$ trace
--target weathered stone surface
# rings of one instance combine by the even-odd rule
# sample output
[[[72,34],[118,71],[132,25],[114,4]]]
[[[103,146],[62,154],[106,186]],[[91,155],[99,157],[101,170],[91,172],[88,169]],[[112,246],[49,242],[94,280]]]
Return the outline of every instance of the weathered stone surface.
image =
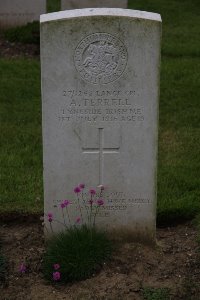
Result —
[[[59,203],[65,199],[71,200],[70,211],[72,222],[80,214],[75,205],[75,195],[72,189],[79,183],[84,182],[88,187],[95,187],[101,184],[105,185],[105,205],[101,207],[97,222],[98,226],[108,229],[125,238],[136,238],[153,240],[155,236],[156,204],[156,179],[159,82],[161,20],[158,14],[131,10],[99,8],[94,9],[71,10],[41,16],[41,50],[42,72],[43,126],[44,172],[45,214],[52,212],[55,219],[62,221],[62,209],[58,207]],[[54,223],[55,230],[59,231],[64,227],[59,223]],[[84,197],[87,203],[88,198],[84,192]],[[46,226],[50,225],[46,218]]]
[[[12,27],[20,25],[23,25],[29,22],[31,22],[35,20],[39,20],[40,15],[45,13],[46,11],[46,0],[33,0],[35,1],[29,0],[1,0],[0,3],[0,28],[5,28]]]
[[[62,10],[71,9],[90,8],[104,7],[111,8],[127,8],[128,2],[127,0],[61,0],[61,6]]]

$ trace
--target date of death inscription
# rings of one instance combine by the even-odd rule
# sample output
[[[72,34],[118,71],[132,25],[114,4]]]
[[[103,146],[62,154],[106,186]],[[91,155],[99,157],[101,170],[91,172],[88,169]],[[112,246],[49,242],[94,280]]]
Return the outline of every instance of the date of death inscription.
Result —
[[[133,90],[122,91],[120,90],[94,90],[91,91],[87,90],[83,91],[71,90],[63,90],[62,93],[62,107],[59,108],[58,117],[60,122],[87,122],[91,123],[102,122],[144,122],[144,109],[138,102],[139,95]]]

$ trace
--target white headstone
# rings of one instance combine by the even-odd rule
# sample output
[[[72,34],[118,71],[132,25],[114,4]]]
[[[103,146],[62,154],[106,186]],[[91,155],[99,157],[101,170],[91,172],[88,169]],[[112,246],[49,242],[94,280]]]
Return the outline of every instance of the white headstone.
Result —
[[[17,26],[26,24],[26,23],[38,20],[40,15],[46,13],[46,0],[1,0],[0,3],[0,29],[5,28]]]
[[[105,193],[105,204],[101,209],[97,221],[98,225],[126,238],[145,238],[151,240],[155,238],[156,204],[156,180],[159,83],[161,22],[160,15],[141,11],[118,9],[97,8],[65,11],[41,16],[41,51],[42,73],[43,129],[45,214],[52,212],[55,219],[62,221],[61,209],[57,206],[63,199],[70,199],[74,204],[75,198],[73,188],[83,181],[88,187],[95,187],[102,184],[106,186]],[[78,213],[75,204],[70,206],[75,218]],[[60,231],[63,227],[60,223],[56,223],[54,230]]]
[[[102,7],[113,8],[127,8],[128,4],[128,0],[61,0],[61,8],[62,10],[71,9],[90,8]]]

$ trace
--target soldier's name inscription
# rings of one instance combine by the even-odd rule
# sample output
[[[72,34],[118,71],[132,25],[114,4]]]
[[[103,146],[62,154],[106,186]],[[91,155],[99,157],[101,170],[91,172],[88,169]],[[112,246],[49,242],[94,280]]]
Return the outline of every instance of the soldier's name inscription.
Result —
[[[114,121],[131,121],[135,122],[137,121],[141,122],[144,121],[144,108],[140,105],[137,104],[139,95],[136,91],[132,90],[92,90],[79,90],[71,89],[62,91],[62,95],[64,100],[62,106],[59,111],[59,121],[89,121],[87,122],[109,121],[113,122]]]

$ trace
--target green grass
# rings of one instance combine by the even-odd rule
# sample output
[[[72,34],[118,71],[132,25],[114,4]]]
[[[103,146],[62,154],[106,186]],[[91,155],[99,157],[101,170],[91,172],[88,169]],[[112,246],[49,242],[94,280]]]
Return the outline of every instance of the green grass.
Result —
[[[40,30],[38,21],[34,21],[34,22],[21,26],[14,28],[7,29],[3,34],[6,40],[10,41],[11,42],[18,42],[28,44],[35,44],[39,45],[40,41],[40,34],[39,32]]]
[[[61,7],[61,0],[47,0],[47,11],[48,13],[53,12],[60,11]]]
[[[42,181],[42,163],[41,120],[40,83],[40,74],[39,61],[35,60],[26,60],[22,59],[14,60],[8,60],[0,59],[0,85],[1,109],[0,113],[1,123],[0,141],[1,145],[0,154],[1,178],[1,194],[0,201],[1,211],[39,212],[43,210]]]
[[[158,222],[168,224],[177,221],[190,219],[200,212],[200,150],[199,143],[200,129],[199,124],[200,106],[199,102],[200,96],[200,70],[200,40],[197,35],[200,27],[200,20],[197,15],[200,7],[200,2],[195,0],[191,1],[172,0],[168,1],[158,0],[136,0],[128,2],[131,8],[161,13],[163,22],[162,60],[161,69],[160,115],[158,181]],[[38,60],[31,60],[15,59],[11,60],[1,59],[0,66],[1,130],[1,156],[0,160],[1,170],[1,188],[0,211],[37,212],[42,212],[43,208],[42,177],[42,153],[41,130],[40,69]]]
[[[171,1],[153,0],[129,0],[129,8],[160,13],[163,21],[162,53],[161,76],[160,109],[159,150],[158,183],[158,224],[168,224],[193,218],[200,210],[200,150],[199,143],[200,129],[199,124],[200,106],[199,102],[200,96],[200,75],[199,71],[200,65],[200,39],[198,38],[200,23],[200,19],[198,13],[200,9],[200,2],[196,0],[189,1],[169,0]]]
[[[162,54],[168,56],[172,57],[183,56],[190,57],[195,57],[200,55],[200,41],[199,37],[200,17],[199,19],[200,2],[197,0],[171,0],[167,1],[159,0],[129,0],[129,8],[146,11],[153,12],[161,14],[163,25],[162,24],[163,31],[162,50]]]
[[[59,264],[60,267],[58,271],[61,273],[61,282],[68,282],[80,280],[85,279],[93,275],[97,271],[98,271],[104,262],[110,258],[112,250],[112,245],[104,232],[99,231],[94,228],[89,228],[85,226],[81,226],[80,228],[72,227],[65,231],[52,237],[47,244],[47,249],[44,258],[43,269],[45,277],[52,282],[52,273],[55,272],[53,268],[54,264]]]
[[[200,209],[200,155],[199,138],[200,134],[199,121],[199,108],[200,90],[198,87],[200,84],[200,76],[198,71],[200,67],[200,61],[197,57],[191,58],[180,57],[174,58],[164,56],[162,60],[161,79],[160,108],[159,156],[158,181],[158,223],[166,223],[177,221],[190,219],[195,216]]]

